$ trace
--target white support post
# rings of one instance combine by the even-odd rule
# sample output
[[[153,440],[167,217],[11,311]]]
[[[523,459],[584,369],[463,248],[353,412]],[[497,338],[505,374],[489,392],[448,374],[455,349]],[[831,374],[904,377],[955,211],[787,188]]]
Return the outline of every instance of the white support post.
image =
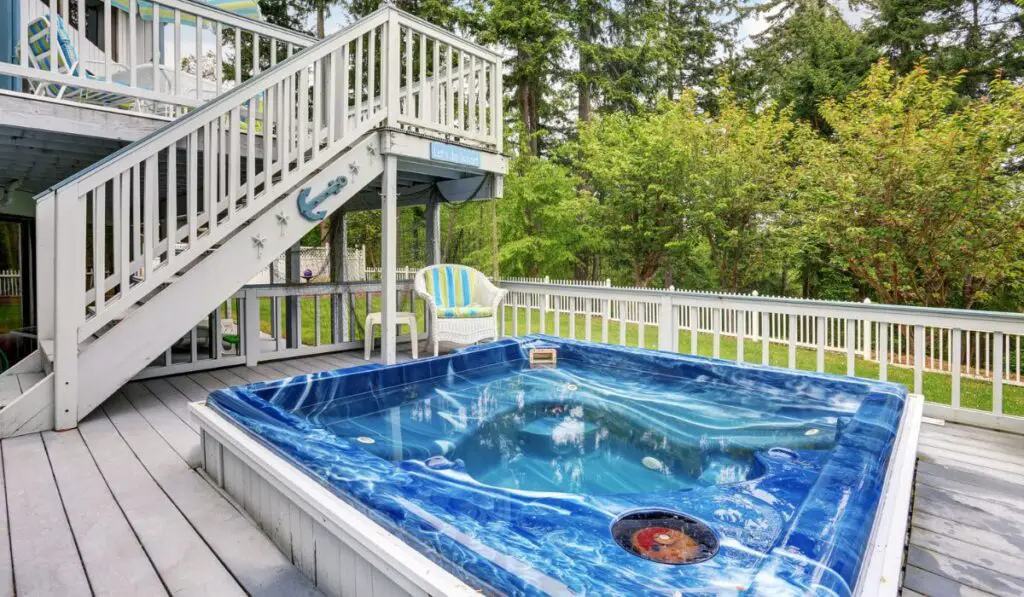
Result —
[[[846,319],[846,331],[845,336],[847,363],[846,364],[846,374],[849,376],[855,376],[855,355],[856,357],[855,340],[856,320],[852,319]]]
[[[285,301],[285,324],[286,346],[290,348],[297,348],[301,346],[301,321],[300,296],[286,296]],[[287,284],[295,285],[301,283],[301,246],[297,243],[286,251],[285,266],[285,280]]]
[[[712,318],[713,346],[712,354],[713,358],[720,358],[721,333],[722,327],[722,308],[713,307],[711,310]]]
[[[698,355],[699,318],[699,311],[698,307],[689,307],[690,331],[690,354],[694,355]]]
[[[426,237],[428,250],[427,253],[427,265],[436,265],[442,263],[440,247],[441,227],[440,204],[436,199],[430,198],[427,203],[426,208]]]
[[[737,355],[736,359],[738,363],[745,363],[745,356],[744,352],[745,348],[745,337],[747,333],[747,311],[742,310],[737,312],[737,328],[736,332],[737,336]]]
[[[74,258],[84,250],[85,203],[80,199],[77,185],[72,185],[57,192],[53,200],[56,206],[55,250],[54,311],[54,369],[55,377],[54,400],[54,420],[57,431],[73,428],[78,424],[78,326],[84,315],[84,259]],[[103,288],[102,279],[96,288]]]
[[[955,328],[951,330],[951,354],[950,358],[951,376],[951,405],[954,409],[960,407],[962,345],[962,330]]]
[[[673,340],[672,335],[675,334],[678,326],[675,321],[675,310],[672,304],[672,300],[670,296],[666,296],[661,299],[659,307],[658,349],[662,351],[673,351]]]
[[[1003,415],[1003,389],[1004,355],[1004,332],[994,331],[992,349],[993,353],[992,358],[992,371],[993,413],[997,415]]]
[[[825,356],[826,334],[826,318],[819,316],[816,320],[816,371],[820,373],[825,371]]]
[[[401,29],[399,21],[399,13],[395,10],[390,10],[387,26],[387,60],[385,61],[387,72],[386,86],[382,93],[386,98],[386,107],[387,113],[386,126],[391,127],[398,127],[398,120],[400,116],[400,105],[399,101],[401,66],[400,40],[401,36]],[[356,60],[361,61],[361,55]],[[357,122],[360,117],[357,112]]]
[[[796,357],[798,322],[798,316],[791,313],[788,317],[788,368],[792,369],[796,369]]]
[[[762,364],[768,365],[770,361],[770,313],[766,312],[761,312],[761,331],[762,353]]]
[[[890,336],[889,331],[889,324],[884,322],[880,322],[878,336],[877,340],[878,344],[877,353],[879,364],[879,379],[882,381],[887,381],[888,355],[888,348]]]
[[[397,157],[390,153],[385,156],[385,165],[382,177],[382,194],[381,215],[382,219],[381,244],[382,249],[381,264],[381,362],[387,366],[396,362],[396,319],[397,231],[398,219],[397,196]]]
[[[258,364],[261,345],[260,312],[260,300],[255,289],[246,289],[243,299],[243,309],[241,326],[246,362],[246,366],[253,367]]]
[[[864,360],[870,360],[872,351],[872,331],[873,323],[870,319],[866,318],[861,320],[863,340],[862,343],[862,352]],[[870,299],[866,298],[862,301],[866,304],[871,304]]]
[[[914,361],[913,365],[914,377],[914,393],[919,394],[923,394],[923,375],[925,355],[925,327],[922,325],[914,325]]]

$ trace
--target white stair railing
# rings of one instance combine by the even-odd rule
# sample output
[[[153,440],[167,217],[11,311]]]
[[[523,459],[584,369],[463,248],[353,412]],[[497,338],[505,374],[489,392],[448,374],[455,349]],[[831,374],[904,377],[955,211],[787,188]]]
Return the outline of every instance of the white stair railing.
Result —
[[[56,186],[39,204],[40,224],[56,219],[54,234],[40,230],[40,245],[48,245],[52,239],[59,267],[56,279],[57,316],[65,315],[76,330],[76,342],[86,340],[222,240],[276,197],[322,164],[338,145],[345,146],[382,121],[386,114],[385,105],[359,110],[360,99],[371,95],[361,72],[364,62],[376,71],[382,67],[366,57],[364,46],[371,47],[387,23],[387,14],[381,11],[212,101],[196,111]],[[350,115],[351,106],[334,98],[345,97],[347,90],[355,96],[357,118]],[[343,67],[347,61],[355,62],[355,69]]]
[[[500,59],[486,50],[468,44],[394,8],[385,7],[231,90],[156,132],[63,181],[37,199],[37,252],[40,265],[38,313],[41,346],[55,364],[58,429],[75,425],[78,375],[74,368],[96,338],[132,319],[164,287],[203,263],[203,257],[223,243],[235,243],[234,234],[372,130],[379,128],[413,128],[436,137],[465,139],[500,151]],[[404,95],[415,107],[449,89],[453,99],[448,109],[459,117],[447,121],[441,110],[402,110],[399,99]],[[194,300],[214,305],[226,296],[196,296]],[[445,62],[425,61],[427,56],[445,56]],[[449,82],[458,79],[458,91]]]

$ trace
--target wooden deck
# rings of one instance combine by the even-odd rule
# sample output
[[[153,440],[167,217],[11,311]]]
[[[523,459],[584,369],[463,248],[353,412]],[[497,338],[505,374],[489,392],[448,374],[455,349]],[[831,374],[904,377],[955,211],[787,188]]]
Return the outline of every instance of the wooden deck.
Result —
[[[4,440],[0,446],[0,510],[0,531],[10,538],[0,542],[0,596],[67,595],[319,595],[313,586],[248,518],[193,469],[199,454],[198,434],[187,413],[187,402],[204,399],[209,392],[220,387],[366,363],[353,351],[130,383],[72,431],[42,433]],[[923,425],[904,595],[1024,595],[1024,476],[1024,437],[950,424],[939,426]]]
[[[904,582],[904,596],[961,596],[971,597],[993,595],[1016,597],[1024,594],[1024,436],[952,424],[938,425],[922,424],[910,539]]]
[[[366,363],[354,353],[342,353],[129,383],[74,429],[66,432],[47,432],[3,440],[0,485],[0,535],[9,535],[9,541],[0,541],[0,597],[107,595],[113,596],[186,595],[261,595],[276,597],[321,594],[248,518],[193,468],[199,456],[198,432],[187,414],[187,403],[203,399],[213,389]]]

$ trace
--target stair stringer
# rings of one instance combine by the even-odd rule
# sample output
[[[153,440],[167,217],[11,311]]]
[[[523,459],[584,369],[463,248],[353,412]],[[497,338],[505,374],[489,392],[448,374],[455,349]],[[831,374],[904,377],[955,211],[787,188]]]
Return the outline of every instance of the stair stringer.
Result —
[[[335,177],[346,176],[349,183],[337,194],[329,197],[317,208],[330,215],[384,171],[384,161],[380,151],[380,132],[372,131],[302,180],[250,221],[241,226],[212,253],[208,255],[107,332],[80,350],[78,357],[78,407],[77,420],[81,420],[191,329],[200,321],[320,222],[304,220],[298,209],[297,198],[302,189],[311,187],[313,196],[318,195]],[[262,242],[262,248],[257,248],[257,238]]]
[[[51,372],[0,410],[0,437],[5,438],[54,429],[54,397],[55,375]]]

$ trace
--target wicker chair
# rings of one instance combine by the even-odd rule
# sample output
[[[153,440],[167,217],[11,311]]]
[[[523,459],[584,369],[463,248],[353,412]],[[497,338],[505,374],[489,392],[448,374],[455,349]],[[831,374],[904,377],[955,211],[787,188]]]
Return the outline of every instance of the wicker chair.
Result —
[[[427,304],[434,355],[438,355],[438,346],[441,341],[469,344],[488,339],[497,340],[499,336],[498,321],[497,317],[500,305],[508,291],[496,287],[480,272],[467,266],[442,264],[427,267],[418,271],[415,277],[414,286],[417,293]]]

